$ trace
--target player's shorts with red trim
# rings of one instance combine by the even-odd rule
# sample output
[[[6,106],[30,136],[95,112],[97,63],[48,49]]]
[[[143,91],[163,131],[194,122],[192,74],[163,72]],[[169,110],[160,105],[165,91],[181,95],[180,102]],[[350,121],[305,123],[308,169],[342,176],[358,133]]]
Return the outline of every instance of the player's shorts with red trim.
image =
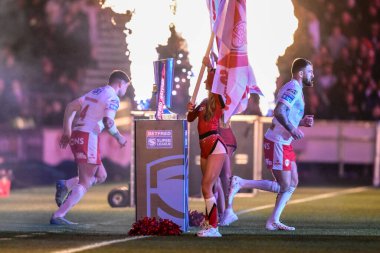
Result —
[[[264,139],[264,156],[266,165],[268,169],[279,170],[290,171],[291,169],[291,162],[295,162],[296,160],[296,156],[292,146],[290,145],[285,145],[278,143],[273,142],[265,138]]]
[[[96,134],[86,132],[78,131],[73,131],[70,140],[70,146],[76,162],[80,163],[101,164],[101,161],[99,145],[99,136]]]

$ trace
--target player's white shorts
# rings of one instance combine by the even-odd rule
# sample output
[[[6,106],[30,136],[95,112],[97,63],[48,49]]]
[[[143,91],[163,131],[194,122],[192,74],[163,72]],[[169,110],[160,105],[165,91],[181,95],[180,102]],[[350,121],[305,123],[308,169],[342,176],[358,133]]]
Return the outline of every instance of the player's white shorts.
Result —
[[[101,163],[99,144],[99,136],[96,134],[86,132],[78,131],[73,131],[70,140],[70,146],[76,162],[77,163],[102,164]]]
[[[277,143],[275,143],[265,138],[264,139],[264,156],[266,165],[268,169],[279,170],[290,171],[291,169],[291,162],[295,162],[296,158],[296,156],[292,146],[290,145],[285,145]]]

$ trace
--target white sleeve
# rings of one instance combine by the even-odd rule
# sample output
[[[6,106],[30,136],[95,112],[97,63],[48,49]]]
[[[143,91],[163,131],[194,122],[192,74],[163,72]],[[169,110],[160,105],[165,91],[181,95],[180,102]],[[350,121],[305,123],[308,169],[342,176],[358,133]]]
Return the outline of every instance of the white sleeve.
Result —
[[[282,102],[284,104],[289,108],[293,106],[299,95],[300,97],[301,93],[301,92],[293,86],[286,88],[285,86],[284,88],[285,90],[280,94],[279,95],[278,102]]]
[[[117,110],[118,110],[120,101],[118,97],[111,97],[106,101],[105,108],[104,116],[113,119],[115,118]]]

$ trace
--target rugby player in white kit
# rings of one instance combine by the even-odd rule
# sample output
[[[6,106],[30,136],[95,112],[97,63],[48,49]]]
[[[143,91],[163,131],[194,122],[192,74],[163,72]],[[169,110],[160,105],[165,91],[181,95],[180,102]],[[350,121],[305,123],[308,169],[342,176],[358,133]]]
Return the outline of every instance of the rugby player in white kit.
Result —
[[[235,176],[231,177],[228,200],[229,208],[236,193],[241,189],[258,189],[277,193],[276,203],[273,211],[266,223],[266,229],[271,230],[295,230],[295,228],[284,224],[280,221],[280,217],[285,206],[295,190],[298,184],[298,172],[296,162],[296,157],[291,144],[292,140],[302,139],[304,135],[299,126],[310,127],[314,124],[313,114],[304,116],[304,109],[305,105],[302,88],[314,86],[312,80],[314,76],[312,62],[302,58],[298,58],[293,61],[291,70],[292,74],[292,79],[281,87],[276,98],[276,105],[271,126],[266,132],[264,140],[264,155],[267,168],[271,170],[275,181],[265,180],[251,180],[245,179]]]
[[[78,176],[67,180],[59,180],[56,185],[56,202],[59,208],[52,216],[50,220],[50,224],[57,225],[70,225],[77,224],[66,219],[65,216],[82,198],[89,188],[95,184],[104,182],[107,176],[106,171],[101,161],[99,146],[99,135],[104,128],[114,137],[121,147],[125,146],[126,142],[125,138],[121,135],[116,126],[114,120],[120,101],[119,97],[124,96],[130,83],[130,78],[125,72],[118,70],[114,70],[111,74],[107,85],[95,89],[91,91],[79,98],[74,100],[67,105],[64,116],[63,129],[63,134],[60,140],[60,148],[66,148],[69,144],[72,150],[78,169]]]
[[[313,115],[307,115],[304,118],[304,111],[305,103],[302,88],[314,86],[312,80],[314,77],[312,62],[302,58],[298,58],[294,60],[291,68],[292,78],[289,82],[282,86],[277,95],[276,100],[276,106],[274,111],[274,115],[271,127],[267,130],[264,140],[264,155],[267,168],[271,170],[274,177],[280,186],[280,190],[277,196],[275,206],[273,211],[266,223],[266,229],[271,230],[295,230],[295,228],[284,224],[280,221],[280,217],[285,206],[291,197],[298,184],[298,173],[295,154],[291,144],[292,140],[298,140],[304,137],[304,133],[301,131],[300,126],[311,127],[314,122]]]

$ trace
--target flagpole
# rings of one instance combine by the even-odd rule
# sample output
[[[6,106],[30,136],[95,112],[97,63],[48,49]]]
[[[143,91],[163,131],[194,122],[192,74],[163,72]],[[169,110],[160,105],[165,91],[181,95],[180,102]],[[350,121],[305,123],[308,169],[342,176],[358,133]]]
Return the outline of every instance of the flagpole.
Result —
[[[191,104],[192,102],[194,105],[197,96],[198,94],[199,89],[201,81],[203,77],[204,72],[206,67],[204,64],[202,64],[199,75],[198,76],[197,82],[195,87],[193,93],[191,100]],[[205,53],[205,57],[209,57],[211,49],[212,48],[215,36],[214,32],[212,32],[209,41],[208,46]]]

